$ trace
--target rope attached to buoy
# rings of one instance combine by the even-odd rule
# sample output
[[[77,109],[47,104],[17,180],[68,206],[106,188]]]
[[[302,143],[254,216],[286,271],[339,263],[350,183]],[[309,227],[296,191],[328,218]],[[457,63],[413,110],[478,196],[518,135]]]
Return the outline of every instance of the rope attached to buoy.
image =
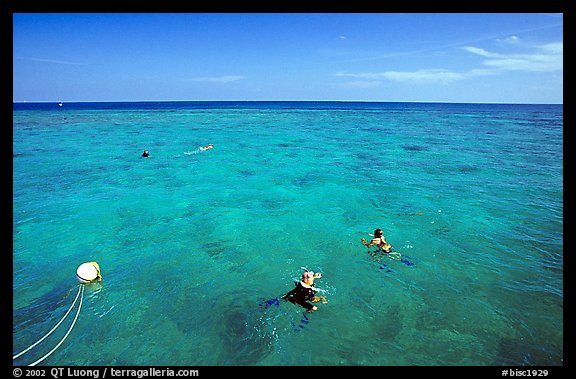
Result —
[[[34,366],[44,360],[60,347],[72,330],[77,320],[81,310],[83,301],[84,286],[96,282],[100,282],[102,279],[99,266],[96,262],[88,262],[79,266],[77,270],[77,278],[80,282],[78,292],[72,304],[68,309],[62,318],[49,332],[36,342],[21,352],[13,356],[13,360],[23,355],[39,344],[54,332],[67,317],[77,302],[78,298],[80,298],[79,305],[73,321],[65,335],[52,350],[51,350],[41,358],[28,365],[30,366]]]
[[[79,297],[83,286],[79,284],[78,292],[74,301],[67,311],[63,317],[48,333],[35,343],[26,349],[19,353],[13,356],[13,360],[19,357],[33,348],[43,341],[45,339],[58,328],[58,327],[66,318],[74,306],[78,298]]]
[[[67,332],[58,344],[49,352],[44,356],[36,361],[30,364],[29,366],[34,366],[45,359],[58,349],[58,348],[64,341],[68,336],[74,326],[80,312],[82,305],[82,297],[81,295],[79,306],[75,317],[70,327]],[[81,285],[82,294],[83,296],[84,289],[84,285]]]

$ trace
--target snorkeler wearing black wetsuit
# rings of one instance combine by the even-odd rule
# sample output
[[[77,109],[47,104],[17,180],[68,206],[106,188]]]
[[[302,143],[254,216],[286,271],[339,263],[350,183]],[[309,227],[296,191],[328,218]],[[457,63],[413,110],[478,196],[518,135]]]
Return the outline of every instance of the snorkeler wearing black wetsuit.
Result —
[[[313,300],[316,293],[312,288],[305,288],[300,281],[296,283],[296,287],[287,293],[283,298],[291,302],[292,303],[300,305],[305,308],[309,311],[316,307],[308,302]]]
[[[316,292],[320,290],[314,286],[314,279],[323,277],[320,273],[315,273],[311,271],[305,271],[302,275],[302,280],[295,283],[296,287],[283,296],[283,299],[287,300],[295,304],[302,306],[310,312],[317,310],[317,307],[310,303],[308,301],[315,302],[323,301],[322,302],[327,304],[327,299],[323,296],[315,296]]]

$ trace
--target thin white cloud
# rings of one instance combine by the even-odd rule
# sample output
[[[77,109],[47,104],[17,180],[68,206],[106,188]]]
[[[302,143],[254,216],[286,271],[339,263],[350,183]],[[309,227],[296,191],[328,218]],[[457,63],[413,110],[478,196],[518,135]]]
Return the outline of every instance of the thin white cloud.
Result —
[[[399,82],[403,82],[407,81],[414,82],[431,82],[444,83],[444,84],[455,81],[465,79],[467,75],[460,73],[451,71],[436,69],[424,69],[426,70],[421,70],[410,72],[390,71],[385,73],[386,79]]]
[[[336,76],[345,77],[351,77],[355,78],[375,81],[376,80],[386,80],[398,82],[427,83],[440,83],[444,84],[459,80],[465,79],[470,74],[461,73],[447,70],[437,69],[422,69],[424,70],[410,71],[388,71],[372,73],[346,73],[340,72],[336,74]]]
[[[551,43],[539,46],[540,49],[555,54],[563,54],[563,42],[557,42],[555,43]]]
[[[563,69],[563,42],[558,42],[537,46],[536,47],[537,52],[530,54],[502,54],[490,52],[483,49],[469,46],[462,49],[474,54],[489,58],[482,62],[483,65],[505,71],[519,71],[544,72],[559,71]]]
[[[478,55],[486,57],[497,58],[501,57],[501,55],[494,53],[489,52],[481,48],[478,48],[469,46],[462,48],[465,50]]]
[[[207,77],[194,77],[189,79],[192,81],[202,82],[215,83],[227,83],[241,80],[246,79],[246,77],[241,75],[225,75],[227,76]]]
[[[384,53],[371,51],[362,51],[356,52],[347,50],[346,54],[340,54],[335,50],[322,50],[323,52],[334,56],[347,58],[344,62],[356,62],[382,60],[409,56],[446,50],[447,49],[457,48],[471,44],[486,41],[494,41],[501,42],[505,41],[508,44],[514,44],[522,42],[517,35],[523,33],[533,32],[546,29],[562,27],[563,23],[556,23],[535,27],[530,27],[522,29],[517,29],[503,35],[502,33],[481,35],[476,38],[451,42],[449,43],[431,44],[432,46],[425,48],[402,51],[392,51]],[[557,16],[562,19],[562,14],[551,14],[551,16]]]
[[[413,71],[398,71],[364,72],[360,73],[338,72],[335,76],[353,78],[359,80],[342,84],[357,88],[361,87],[368,88],[368,84],[372,87],[383,81],[406,82],[416,84],[447,84],[474,77],[500,74],[506,71],[547,72],[563,71],[563,42],[556,42],[535,47],[536,52],[531,54],[504,54],[491,52],[481,48],[471,46],[463,47],[466,51],[485,58],[482,62],[483,68],[476,68],[464,71],[454,71],[443,69],[424,69]]]
[[[57,64],[70,65],[82,65],[81,63],[75,62],[58,60],[41,58],[29,57],[15,56],[14,59],[21,60],[25,60],[38,62],[47,63]]]
[[[513,35],[505,38],[496,38],[496,42],[499,43],[512,44],[516,44],[520,43],[520,38],[517,36]]]

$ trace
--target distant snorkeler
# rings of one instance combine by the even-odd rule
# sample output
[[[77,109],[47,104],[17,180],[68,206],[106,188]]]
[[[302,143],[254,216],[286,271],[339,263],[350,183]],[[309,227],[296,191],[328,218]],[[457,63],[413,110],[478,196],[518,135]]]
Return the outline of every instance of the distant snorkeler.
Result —
[[[374,237],[369,244],[363,237],[361,241],[364,245],[369,248],[372,246],[376,246],[379,248],[375,251],[370,251],[369,254],[376,259],[375,260],[379,262],[384,256],[388,256],[389,258],[399,260],[403,263],[408,266],[414,266],[414,264],[405,258],[397,251],[392,251],[392,247],[385,239],[383,235],[383,231],[379,228],[375,230],[373,235],[368,234]]]
[[[316,296],[317,291],[323,291],[313,286],[314,280],[322,277],[321,273],[316,273],[306,270],[302,275],[302,280],[295,283],[296,287],[283,296],[283,299],[287,300],[294,304],[297,304],[303,307],[309,312],[317,311],[317,307],[310,302],[316,303],[322,301],[323,305],[328,302],[325,296]]]
[[[383,235],[383,231],[379,228],[375,230],[373,235],[369,233],[369,235],[374,237],[369,244],[364,237],[363,239],[362,237],[361,242],[368,248],[375,245],[379,247],[382,251],[386,253],[390,253],[392,249],[392,247],[385,239]]]
[[[213,148],[213,144],[207,144],[209,145],[199,147],[195,150],[186,152],[183,153],[186,155],[188,155],[197,154],[203,151],[205,151]]]
[[[148,150],[144,150],[141,156],[142,157],[146,158],[150,157]]]

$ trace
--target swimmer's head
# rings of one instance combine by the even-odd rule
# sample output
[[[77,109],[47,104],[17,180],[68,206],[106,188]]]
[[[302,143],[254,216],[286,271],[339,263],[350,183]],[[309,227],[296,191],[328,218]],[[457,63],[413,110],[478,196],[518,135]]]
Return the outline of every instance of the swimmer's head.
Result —
[[[312,271],[306,271],[302,274],[302,278],[305,279],[310,279],[314,277],[314,272]]]

